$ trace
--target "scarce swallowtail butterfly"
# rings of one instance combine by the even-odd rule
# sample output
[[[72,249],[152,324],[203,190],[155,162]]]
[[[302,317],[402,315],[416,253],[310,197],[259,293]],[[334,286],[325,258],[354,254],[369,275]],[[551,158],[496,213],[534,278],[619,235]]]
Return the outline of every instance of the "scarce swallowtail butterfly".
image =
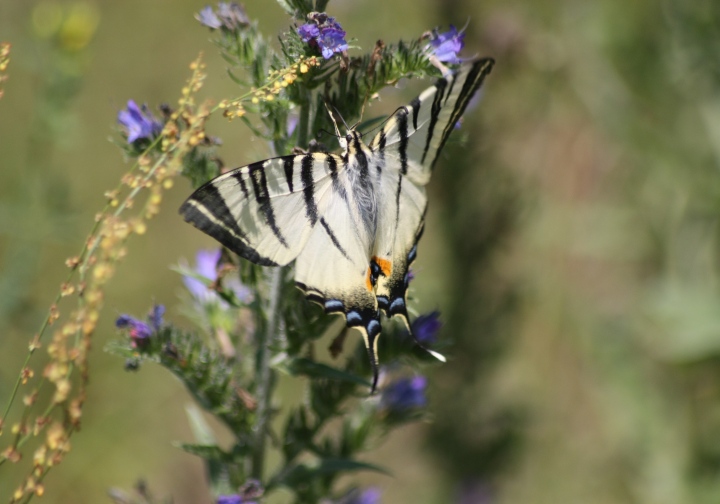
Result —
[[[448,73],[406,106],[399,108],[368,144],[364,143],[361,133],[351,129],[340,141],[343,154],[310,153],[278,157],[257,162],[225,173],[196,190],[179,209],[184,219],[245,259],[264,266],[283,266],[295,260],[295,282],[309,300],[319,303],[327,313],[343,314],[348,326],[358,329],[364,337],[374,375],[373,392],[377,384],[378,370],[377,340],[381,332],[380,311],[390,317],[398,315],[410,330],[407,308],[408,270],[416,255],[418,241],[423,231],[427,200],[424,186],[428,183],[433,166],[453,129],[493,66],[494,60],[487,58],[464,64],[457,70]]]

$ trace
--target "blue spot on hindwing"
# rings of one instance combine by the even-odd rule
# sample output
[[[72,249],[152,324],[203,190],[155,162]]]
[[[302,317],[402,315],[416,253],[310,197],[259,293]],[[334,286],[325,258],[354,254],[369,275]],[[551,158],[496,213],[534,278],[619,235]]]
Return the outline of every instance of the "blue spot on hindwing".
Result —
[[[367,325],[367,328],[366,328],[369,336],[372,337],[380,333],[380,323],[376,320],[372,319]]]
[[[397,309],[403,308],[404,310],[405,306],[405,302],[403,298],[398,298],[394,300],[390,306],[390,310],[393,311]]]
[[[384,310],[386,310],[387,309],[389,305],[389,301],[387,297],[385,296],[377,296],[377,299],[378,307]]]
[[[346,317],[348,325],[358,325],[362,324],[362,317],[360,313],[356,311],[349,311],[346,315]]]
[[[341,311],[344,309],[344,305],[342,301],[335,299],[330,299],[325,301],[324,306],[326,310],[326,311],[330,312]]]
[[[414,261],[416,257],[417,253],[417,245],[414,245],[408,254],[407,259],[408,263],[410,263]]]

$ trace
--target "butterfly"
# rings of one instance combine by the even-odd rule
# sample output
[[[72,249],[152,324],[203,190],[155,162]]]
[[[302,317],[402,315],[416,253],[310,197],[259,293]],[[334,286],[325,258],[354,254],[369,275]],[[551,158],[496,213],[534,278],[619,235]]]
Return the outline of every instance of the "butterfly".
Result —
[[[343,153],[312,152],[271,158],[238,168],[217,177],[195,191],[179,209],[185,220],[245,259],[263,266],[284,266],[295,260],[295,282],[309,300],[320,304],[327,313],[343,314],[348,327],[359,329],[364,339],[373,372],[372,391],[376,388],[378,376],[377,342],[381,332],[381,311],[388,317],[398,316],[411,332],[407,308],[408,271],[417,254],[417,244],[423,232],[427,201],[425,189],[442,148],[494,64],[493,59],[485,58],[461,65],[457,70],[448,72],[406,106],[400,107],[386,122],[368,144],[364,143],[361,133],[351,128],[339,139]]]

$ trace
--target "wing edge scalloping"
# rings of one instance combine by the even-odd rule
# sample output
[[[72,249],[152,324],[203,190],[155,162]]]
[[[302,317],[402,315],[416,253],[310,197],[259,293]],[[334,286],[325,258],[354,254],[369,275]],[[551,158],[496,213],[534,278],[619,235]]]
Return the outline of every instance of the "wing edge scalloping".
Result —
[[[378,340],[382,332],[382,326],[380,320],[380,311],[376,304],[375,308],[347,308],[346,302],[335,297],[328,297],[318,289],[295,280],[295,284],[303,293],[307,300],[315,303],[321,306],[326,314],[338,314],[344,316],[347,328],[354,328],[361,332],[368,354],[373,375],[371,394],[376,393],[379,374]]]

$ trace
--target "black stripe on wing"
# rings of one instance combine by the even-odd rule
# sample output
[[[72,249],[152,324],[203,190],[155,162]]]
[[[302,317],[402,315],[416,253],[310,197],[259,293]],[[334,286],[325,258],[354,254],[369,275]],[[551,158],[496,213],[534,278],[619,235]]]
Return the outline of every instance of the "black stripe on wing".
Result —
[[[265,167],[268,161],[264,161],[248,165],[248,171],[255,195],[255,199],[266,222],[279,242],[285,247],[289,248],[288,243],[278,227],[276,222],[273,208],[268,190],[267,179],[265,172]],[[243,172],[239,172],[236,177],[241,178]]]
[[[217,189],[209,184],[196,193],[182,205],[179,211],[186,221],[217,240],[226,247],[240,256],[260,265],[267,266],[278,266],[275,262],[268,258],[262,256],[242,239],[246,235],[241,231],[237,223],[232,217],[229,210],[220,196],[213,196],[213,193],[217,193]]]
[[[441,139],[430,166],[434,165],[456,123],[461,117],[470,101],[482,84],[485,78],[490,73],[495,61],[491,58],[486,58],[474,62],[467,73],[468,74],[459,73],[456,77],[453,85],[460,79],[464,77],[463,86],[454,105],[449,121],[446,124],[442,133]],[[452,93],[449,90],[448,94]]]
[[[320,222],[326,232],[331,240],[333,244],[336,248],[348,261],[352,262],[346,251],[344,250],[335,234],[332,230],[327,222],[324,217],[320,217]]]
[[[431,109],[431,114],[426,137],[426,141],[421,160],[421,164],[424,164],[427,153],[434,135],[435,126],[436,126],[438,118],[443,107],[443,98],[448,82],[445,78],[438,80],[434,86],[435,88],[435,92]]]
[[[315,160],[312,153],[308,153],[302,158],[301,165],[301,178],[303,185],[303,190],[307,216],[313,226],[314,226],[318,219],[318,211],[315,199],[315,186],[313,178],[313,171]]]

